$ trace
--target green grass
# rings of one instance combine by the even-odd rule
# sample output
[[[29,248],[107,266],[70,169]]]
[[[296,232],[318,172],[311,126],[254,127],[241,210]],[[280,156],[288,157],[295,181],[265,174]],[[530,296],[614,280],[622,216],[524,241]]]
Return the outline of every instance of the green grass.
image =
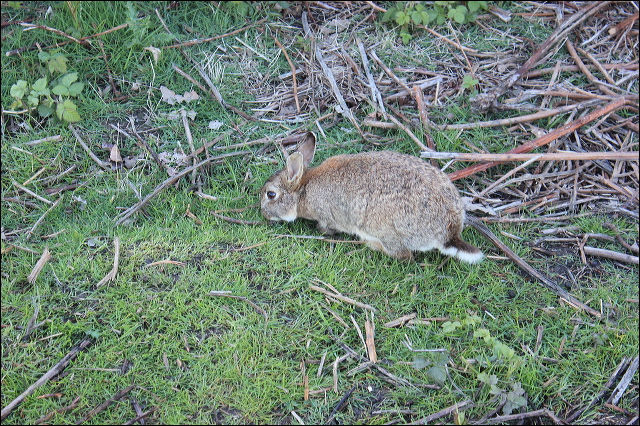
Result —
[[[36,17],[36,23],[86,36],[130,21],[131,27],[101,36],[110,71],[96,42],[90,50],[71,42],[60,49],[86,86],[77,102],[83,119],[76,126],[100,159],[109,156],[100,144],[117,141],[122,155],[140,155],[144,163],[131,170],[100,170],[65,125],[36,117],[3,115],[2,162],[2,407],[7,405],[86,337],[95,342],[70,363],[63,376],[50,381],[26,398],[3,423],[28,424],[80,397],[78,409],[54,415],[48,423],[72,424],[126,386],[137,385],[129,394],[85,423],[118,424],[136,417],[129,398],[135,398],[144,410],[159,408],[147,419],[151,423],[294,423],[293,410],[308,423],[325,423],[343,394],[357,386],[344,408],[334,415],[338,423],[411,422],[469,398],[477,404],[464,411],[467,420],[478,419],[500,404],[476,378],[480,371],[498,377],[498,386],[509,391],[511,383],[521,383],[528,397],[527,411],[546,407],[561,417],[574,407],[585,406],[598,393],[622,358],[638,354],[638,306],[638,268],[623,268],[602,259],[584,265],[575,251],[548,259],[527,246],[546,225],[490,225],[497,236],[503,230],[524,240],[503,239],[530,264],[558,280],[563,266],[582,271],[573,295],[604,313],[600,321],[565,304],[508,260],[490,259],[472,267],[430,252],[411,263],[399,262],[360,245],[278,236],[319,235],[309,221],[270,225],[234,225],[216,218],[209,212],[243,207],[256,203],[261,185],[279,167],[260,157],[232,158],[201,173],[204,191],[220,199],[206,201],[193,195],[187,178],[165,189],[124,225],[113,227],[119,212],[139,201],[133,187],[144,197],[168,176],[134,141],[116,133],[108,123],[127,126],[129,116],[145,116],[148,123],[139,125],[155,152],[189,151],[182,122],[166,120],[159,115],[179,108],[159,101],[161,84],[180,94],[195,88],[203,99],[185,107],[199,114],[190,124],[196,148],[237,126],[218,146],[225,146],[281,133],[295,125],[244,122],[173,71],[172,62],[201,82],[199,74],[177,49],[165,49],[157,64],[143,47],[172,44],[155,13],[156,7],[174,36],[183,41],[225,33],[245,26],[247,22],[205,2],[183,2],[170,11],[164,2],[115,2],[79,2],[75,21],[67,3],[44,3],[54,11],[46,17],[40,3],[25,2],[20,9],[3,8],[10,21]],[[217,85],[226,101],[248,112],[252,97],[242,83],[243,72],[277,76],[291,70],[277,45],[257,27],[235,35],[271,60],[243,57],[244,47],[232,37],[183,49],[195,62],[220,64]],[[314,279],[331,284],[344,295],[375,307],[376,347],[381,366],[418,387],[388,384],[373,369],[347,375],[360,361],[346,360],[339,365],[338,392],[314,393],[304,401],[302,362],[306,367],[311,391],[333,387],[332,362],[344,354],[334,335],[366,358],[366,352],[350,317],[364,329],[365,311],[308,289]],[[421,58],[450,54],[428,37],[415,35],[409,46],[398,44],[396,32],[376,23],[379,56],[390,66],[422,63]],[[399,140],[385,148],[362,144],[348,122],[341,122],[321,139],[317,161],[339,153],[389,148],[418,155],[417,146],[394,131],[378,132]],[[469,151],[467,142],[494,152],[510,148],[514,138],[504,129],[482,129],[465,132],[433,133],[440,151]],[[33,49],[2,59],[2,108],[11,104],[10,87],[19,79],[35,80],[47,72]],[[23,183],[44,169],[27,187],[54,201],[58,195],[44,195],[47,188],[79,182],[29,237],[28,231],[50,206],[27,195],[19,199],[36,204],[36,208],[4,200],[17,195],[12,181]],[[433,355],[410,351],[404,343],[407,337],[415,349],[446,348],[449,352],[448,377],[439,391],[420,386],[435,383],[427,368],[413,368],[417,356],[437,361]],[[14,25],[3,29],[3,51],[35,44],[46,46],[65,40],[45,30],[25,31]],[[401,328],[384,328],[382,324],[413,312],[420,318],[448,317],[461,322],[476,314],[479,322],[446,332],[441,321]],[[434,113],[435,118],[453,114],[456,123],[484,119],[470,111],[467,93]],[[493,359],[493,346],[472,334],[481,328],[516,352],[514,359]],[[573,221],[584,232],[611,234],[602,224],[611,217],[591,216]],[[119,271],[115,281],[94,287],[113,267],[115,236],[121,240]],[[26,280],[46,246],[53,256],[33,285]],[[612,219],[628,241],[638,240],[638,226],[623,217]],[[500,254],[474,230],[467,229],[463,237],[488,254]],[[547,26],[529,27],[519,20],[513,30],[534,31],[537,43],[546,37]],[[559,360],[553,365],[532,356],[539,327],[545,327],[538,355]],[[109,71],[126,101],[106,102],[116,95],[106,91]],[[267,313],[267,319],[245,300],[208,295],[212,291],[226,291],[251,301]],[[258,208],[231,215],[246,220],[261,220]],[[25,329],[38,308],[37,327],[24,341]],[[412,409],[414,415],[370,414],[374,411]],[[59,134],[62,141],[28,145],[29,141]],[[358,35],[369,46],[376,38],[361,29]],[[207,128],[213,119],[225,123],[218,132]],[[477,37],[473,30],[462,41],[472,47]],[[619,405],[633,411],[633,398],[624,398]],[[597,416],[597,407],[583,414],[583,421]],[[72,167],[76,168],[58,180],[47,180]],[[319,378],[316,373],[323,354],[327,359]],[[349,54],[358,59],[355,43],[349,44]],[[616,249],[617,245],[600,241],[598,247]],[[288,43],[290,54],[303,46]],[[346,329],[328,309],[347,322]],[[190,210],[203,224],[185,215]],[[15,126],[27,122],[30,130]]]

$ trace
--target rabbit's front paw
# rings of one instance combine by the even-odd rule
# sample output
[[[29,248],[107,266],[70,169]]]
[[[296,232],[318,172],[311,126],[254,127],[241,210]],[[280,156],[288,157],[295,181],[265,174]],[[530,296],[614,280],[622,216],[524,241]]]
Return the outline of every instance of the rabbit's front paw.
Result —
[[[325,223],[318,222],[317,227],[319,231],[325,235],[334,235],[339,232],[339,231],[330,227]]]

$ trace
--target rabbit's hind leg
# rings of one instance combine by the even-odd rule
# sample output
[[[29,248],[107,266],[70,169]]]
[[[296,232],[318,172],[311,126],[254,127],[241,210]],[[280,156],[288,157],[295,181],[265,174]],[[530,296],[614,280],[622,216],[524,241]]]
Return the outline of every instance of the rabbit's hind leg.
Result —
[[[386,241],[384,242],[379,242],[382,251],[388,255],[392,257],[400,260],[409,261],[413,260],[413,254],[406,246],[399,242]]]
[[[358,235],[362,240],[366,242],[367,246],[373,250],[377,251],[381,251],[390,256],[401,260],[405,260],[409,261],[413,259],[413,256],[410,250],[400,241],[390,240],[380,241],[382,240],[359,230]]]

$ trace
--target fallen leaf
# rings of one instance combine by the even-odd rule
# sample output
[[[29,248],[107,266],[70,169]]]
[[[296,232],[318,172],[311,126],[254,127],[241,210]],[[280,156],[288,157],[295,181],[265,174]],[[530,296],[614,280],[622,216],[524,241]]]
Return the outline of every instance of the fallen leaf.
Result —
[[[161,50],[155,47],[151,46],[147,47],[144,48],[144,50],[150,51],[152,54],[155,62],[157,65],[161,52]]]
[[[110,158],[109,156],[110,161],[118,163],[123,161],[117,145],[118,144],[115,144],[111,147],[110,152]]]
[[[220,121],[216,120],[209,122],[208,127],[209,129],[216,130],[220,129],[220,128],[225,124]]]

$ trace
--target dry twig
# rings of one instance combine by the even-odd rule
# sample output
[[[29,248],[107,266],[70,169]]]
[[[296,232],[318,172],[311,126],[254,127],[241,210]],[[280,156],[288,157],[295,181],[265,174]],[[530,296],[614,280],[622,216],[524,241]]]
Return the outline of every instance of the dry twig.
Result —
[[[118,270],[119,265],[120,249],[120,242],[119,237],[114,237],[114,264],[112,270],[101,280],[96,284],[96,288],[100,287],[107,282],[115,280]]]
[[[63,371],[78,354],[81,351],[94,342],[90,339],[86,339],[73,349],[33,384],[1,410],[0,418],[3,420],[11,413],[11,411],[27,397],[31,395],[38,388]]]
[[[477,230],[516,263],[521,268],[540,281],[546,287],[552,291],[572,306],[582,309],[588,313],[598,318],[601,318],[601,313],[578,300],[567,292],[546,276],[532,267],[516,254],[493,234],[487,227],[475,218],[467,215],[467,222],[473,226]]]
[[[311,289],[322,293],[332,298],[337,299],[349,304],[360,307],[360,308],[374,312],[377,312],[377,309],[367,304],[362,303],[348,297],[338,294],[333,293],[321,287],[310,284],[309,287]]]
[[[245,297],[228,294],[231,292],[225,291],[212,291],[208,294],[211,296],[214,296],[231,298],[238,299],[244,301],[252,306],[256,310],[264,316],[265,320],[268,320],[268,314],[261,308],[256,304]]]
[[[31,284],[33,284],[39,275],[46,264],[51,258],[50,251],[49,253],[48,247],[45,247],[41,256],[29,275],[28,274],[27,281]]]
[[[90,419],[110,406],[110,405],[119,400],[137,386],[135,385],[131,385],[119,391],[110,398],[98,406],[89,411],[84,417],[76,422],[76,425],[79,425]]]

